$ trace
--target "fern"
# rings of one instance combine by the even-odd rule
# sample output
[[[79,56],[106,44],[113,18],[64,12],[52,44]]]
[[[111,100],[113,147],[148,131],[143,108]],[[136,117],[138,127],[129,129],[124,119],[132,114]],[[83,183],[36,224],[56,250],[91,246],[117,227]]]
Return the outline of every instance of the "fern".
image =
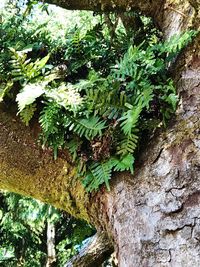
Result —
[[[114,158],[112,159],[112,163],[114,167],[114,171],[130,171],[133,175],[133,170],[134,158],[132,154],[128,154],[124,155],[121,159]]]
[[[20,113],[20,117],[23,122],[24,122],[26,126],[28,126],[30,121],[32,118],[36,110],[36,105],[35,103],[30,105],[29,105],[24,108]]]
[[[126,136],[122,138],[121,142],[118,143],[117,150],[117,154],[120,155],[124,156],[125,155],[129,153],[129,154],[133,154],[134,153],[136,148],[137,148],[138,143],[138,139],[139,139],[138,135],[132,133],[131,135]]]
[[[73,160],[77,162],[79,175],[85,177],[83,183],[88,191],[97,190],[104,182],[109,191],[109,181],[111,177],[112,171],[129,171],[133,174],[134,155],[138,145],[141,130],[145,129],[146,121],[145,114],[153,114],[155,99],[159,99],[160,112],[163,116],[163,125],[174,111],[176,107],[177,98],[174,91],[174,86],[171,79],[167,79],[163,72],[165,69],[165,64],[163,60],[156,57],[156,47],[149,47],[145,50],[142,48],[143,44],[137,47],[130,46],[127,52],[117,64],[116,68],[105,78],[93,71],[89,75],[87,80],[82,80],[78,83],[71,86],[71,92],[73,100],[70,106],[67,94],[69,85],[59,87],[46,93],[47,98],[51,99],[57,103],[57,108],[63,106],[66,111],[60,127],[64,127],[64,131],[71,138],[67,145],[71,153]],[[115,155],[111,154],[109,159],[106,158],[110,151],[105,151],[105,158],[99,162],[94,161],[96,157],[91,153],[99,153],[104,146],[103,142],[107,142],[108,147],[110,140],[106,132],[107,127],[114,137],[111,146],[111,151],[115,151]],[[50,126],[45,135],[54,145],[55,141],[50,140],[59,135],[58,122],[54,130],[52,122],[52,129],[50,134]],[[152,128],[154,129],[160,123],[160,119],[154,117],[150,119],[157,123]],[[83,143],[88,147],[88,151],[81,153]],[[77,99],[81,99],[78,103],[77,107],[73,106]],[[77,39],[78,48],[81,41]],[[61,137],[61,145],[65,142]],[[155,77],[158,72],[160,78]],[[145,119],[143,124],[141,118]],[[46,125],[42,125],[44,129]],[[62,87],[62,90],[58,89]]]
[[[73,47],[75,47],[76,50],[79,54],[81,51],[81,38],[82,40],[81,35],[80,29],[77,29],[73,35],[71,41],[71,45],[72,43]]]
[[[193,32],[186,33],[181,36],[175,36],[170,41],[163,43],[158,43],[158,39],[154,33],[138,45],[132,45],[129,40],[124,41],[124,35],[120,39],[118,35],[112,45],[105,35],[103,23],[98,23],[91,29],[83,32],[75,26],[67,36],[67,45],[60,47],[53,47],[52,53],[41,59],[34,55],[31,44],[31,50],[10,48],[8,64],[9,68],[5,68],[9,75],[7,80],[1,78],[0,101],[7,95],[17,102],[21,119],[27,126],[33,116],[37,106],[41,110],[39,120],[42,129],[42,133],[40,138],[42,145],[50,147],[53,151],[55,160],[57,158],[58,150],[67,148],[72,156],[72,160],[77,164],[79,176],[84,177],[83,183],[88,191],[96,190],[104,183],[109,191],[109,182],[113,171],[129,171],[133,173],[133,166],[137,148],[145,131],[153,132],[158,125],[165,125],[176,108],[177,98],[174,85],[168,74],[168,67],[178,53],[191,39],[194,34]],[[0,75],[4,72],[0,55]],[[32,34],[38,37],[39,28]]]
[[[6,84],[2,84],[0,88],[0,102],[2,102],[6,94],[7,96],[9,92],[12,88],[13,86],[13,81],[11,80],[12,81],[8,80]]]
[[[31,104],[35,102],[35,100],[43,94],[44,94],[44,88],[46,84],[38,83],[36,84],[28,84],[25,86],[24,87],[21,92],[17,94],[16,100],[18,104],[18,108],[19,112],[23,112],[22,111],[26,106]]]
[[[74,113],[75,114],[77,110],[79,110],[82,104],[83,100],[80,95],[78,91],[72,86],[74,85],[62,83],[59,87],[53,90],[46,91],[45,93],[47,97],[53,99],[57,104],[62,106],[69,110],[73,111]]]
[[[125,109],[124,105],[125,105],[127,98],[125,91],[120,91],[120,82],[114,81],[112,76],[108,76],[107,79],[101,78],[94,71],[90,73],[87,81],[83,80],[78,83],[76,87],[78,91],[85,93],[85,101],[88,112],[94,112],[94,114],[104,117],[108,117],[108,119],[117,119]]]
[[[161,55],[163,53],[168,53],[167,57],[167,61],[170,61],[174,55],[175,54],[177,54],[182,49],[197,35],[197,31],[191,30],[183,33],[181,36],[178,34],[173,35],[170,39],[171,40],[166,41],[163,43],[158,44],[156,47]]]
[[[43,133],[41,137],[41,140],[43,144],[53,148],[54,154],[54,158],[56,159],[57,157],[58,149],[62,147],[65,143],[65,134],[66,130],[65,130],[67,119],[66,115],[62,113],[62,112],[59,106],[54,102],[50,102],[42,111],[40,115],[39,122],[42,128]]]
[[[26,83],[37,77],[41,74],[41,70],[45,67],[46,64],[49,59],[50,55],[48,55],[45,57],[41,59],[37,59],[35,62],[31,62],[31,59],[27,59],[27,54],[22,51],[16,51],[15,49],[11,48],[10,49],[10,50],[12,54],[12,59],[10,62],[12,65],[12,69],[11,73],[13,77],[13,81],[17,81],[26,82]]]
[[[105,183],[106,186],[108,190],[110,190],[109,181],[111,179],[112,169],[113,165],[111,160],[110,160],[106,162],[94,163],[90,165],[90,171],[87,173],[83,182],[88,191],[97,190],[101,184]]]
[[[153,87],[152,85],[145,82],[141,82],[140,85],[141,86],[143,86],[141,87],[145,89],[143,89],[139,98],[137,99],[139,103],[139,105],[141,105],[140,102],[140,97],[141,99],[143,107],[144,108],[149,109],[149,105],[152,100],[153,100],[154,96]]]
[[[109,181],[111,178],[113,168],[115,172],[116,171],[123,171],[127,170],[132,172],[130,173],[133,173],[133,168],[134,158],[132,155],[128,154],[121,159],[114,158],[110,158],[108,161],[95,163],[90,164],[90,165],[87,172],[86,171],[85,177],[83,181],[83,183],[87,190],[88,191],[90,192],[94,190],[97,190],[101,184],[105,183],[107,190],[110,190]]]
[[[142,107],[141,101],[140,101],[137,106],[133,106],[129,104],[126,105],[130,108],[130,109],[123,114],[119,121],[121,121],[121,127],[125,135],[130,136],[131,136],[132,133],[135,128],[136,130],[137,123],[139,119],[139,117],[142,111],[143,105]]]
[[[72,119],[72,121],[70,124],[69,130],[73,131],[81,137],[83,136],[89,140],[93,139],[96,135],[101,136],[102,134],[102,130],[106,128],[105,123],[105,121],[100,120],[100,118],[93,116],[86,119],[84,118],[76,119]]]
[[[72,159],[73,161],[77,160],[78,153],[77,155],[77,153],[79,146],[80,148],[81,142],[80,140],[72,139],[71,141],[67,142],[67,143],[66,145],[69,150],[71,155],[72,155]]]

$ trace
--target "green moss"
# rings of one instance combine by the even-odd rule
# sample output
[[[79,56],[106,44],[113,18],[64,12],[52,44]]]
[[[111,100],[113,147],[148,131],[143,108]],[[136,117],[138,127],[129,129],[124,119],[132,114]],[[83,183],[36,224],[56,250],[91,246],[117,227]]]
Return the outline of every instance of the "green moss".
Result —
[[[9,115],[8,113],[0,112],[0,182],[0,188],[10,191],[18,193],[23,195],[30,196],[53,205],[65,211],[78,218],[89,221],[87,210],[89,200],[88,196],[81,183],[75,176],[75,168],[63,159],[59,158],[58,160],[54,161],[51,153],[47,150],[44,151],[35,144],[35,138],[31,134],[30,128],[26,127],[14,117]]]
[[[186,120],[182,120],[178,123],[177,124],[174,132],[177,134],[174,136],[174,140],[172,142],[172,146],[177,145],[178,145],[182,144],[184,140],[193,140],[195,139],[197,135],[196,134],[200,126],[200,123],[197,123],[196,121],[196,117],[194,116],[195,117],[190,117],[190,118]]]

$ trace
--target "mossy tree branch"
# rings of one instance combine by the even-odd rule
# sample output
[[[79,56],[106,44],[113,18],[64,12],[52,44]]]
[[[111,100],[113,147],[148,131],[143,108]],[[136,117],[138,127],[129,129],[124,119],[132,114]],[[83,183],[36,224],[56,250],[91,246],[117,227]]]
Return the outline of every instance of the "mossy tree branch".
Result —
[[[100,11],[98,12],[105,11],[129,11],[135,9],[139,9],[144,12],[149,14],[153,14],[155,12],[154,7],[159,5],[163,5],[165,1],[161,0],[155,1],[157,0],[142,0],[138,1],[126,0],[75,0],[77,1],[71,0],[45,0],[46,3],[52,4],[71,10],[83,10]]]
[[[31,127],[26,127],[15,114],[9,113],[5,106],[1,105],[0,108],[0,188],[3,189],[21,194],[30,196],[53,205],[61,209],[66,211],[76,217],[89,221],[87,210],[88,202],[88,196],[79,180],[75,179],[75,168],[66,157],[60,157],[55,161],[53,160],[52,153],[48,150],[42,150],[38,144],[37,146],[38,130],[37,124]]]

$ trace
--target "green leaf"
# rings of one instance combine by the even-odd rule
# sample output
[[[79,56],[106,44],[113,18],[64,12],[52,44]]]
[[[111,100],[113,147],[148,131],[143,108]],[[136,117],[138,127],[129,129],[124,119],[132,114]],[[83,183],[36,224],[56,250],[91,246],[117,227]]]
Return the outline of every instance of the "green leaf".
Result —
[[[171,93],[171,94],[167,96],[164,100],[170,105],[172,106],[174,112],[176,109],[176,108],[178,100],[178,96],[173,93]]]
[[[74,122],[70,125],[69,129],[72,130],[81,137],[83,136],[87,138],[89,140],[93,139],[96,135],[101,136],[102,134],[102,130],[106,128],[105,124],[106,122],[101,120],[97,117],[93,116],[86,119],[85,118],[79,119],[74,119]]]
[[[36,62],[34,64],[34,68],[38,70],[42,69],[43,68],[44,68],[50,57],[50,54],[49,54],[40,60],[36,60]]]
[[[111,179],[112,169],[113,165],[112,165],[110,160],[106,162],[103,162],[95,163],[91,164],[89,171],[90,170],[87,174],[83,182],[87,190],[90,191],[98,189],[101,184],[105,183],[108,190],[110,190],[109,181]]]
[[[52,99],[58,104],[62,106],[68,110],[74,111],[75,112],[81,108],[83,101],[83,99],[77,91],[73,86],[74,85],[62,83],[58,88],[51,90],[45,92],[46,96]]]
[[[65,145],[68,147],[68,148],[72,156],[72,160],[75,161],[77,158],[77,153],[79,146],[80,148],[81,142],[82,141],[74,139],[72,140]]]
[[[129,153],[132,154],[134,153],[136,148],[137,148],[138,141],[138,137],[137,135],[132,133],[131,135],[125,136],[123,138],[118,144],[117,149],[117,154],[120,155],[124,156],[125,155]]]
[[[44,92],[44,84],[40,83],[36,84],[28,84],[23,88],[21,92],[17,94],[16,100],[18,104],[18,109],[20,113],[25,107],[26,106],[32,104],[34,101],[35,103],[36,98],[40,97]]]
[[[4,86],[0,87],[0,102],[2,102],[4,97],[6,96],[4,95],[7,95],[12,88],[13,86],[13,81],[8,81],[5,86],[4,88]]]
[[[121,126],[123,131],[125,135],[131,136],[132,131],[136,128],[137,123],[139,119],[139,117],[142,111],[142,106],[140,101],[137,106],[133,106],[130,110],[126,111],[119,120],[120,122],[121,120]]]
[[[25,124],[27,127],[29,124],[29,122],[32,118],[36,110],[36,104],[31,104],[27,106],[25,106],[25,107],[20,113],[20,117],[21,119]]]
[[[113,159],[114,171],[126,171],[124,170],[130,171],[133,175],[133,168],[134,160],[135,160],[133,156],[134,155],[128,154],[127,154],[120,159],[114,158]]]

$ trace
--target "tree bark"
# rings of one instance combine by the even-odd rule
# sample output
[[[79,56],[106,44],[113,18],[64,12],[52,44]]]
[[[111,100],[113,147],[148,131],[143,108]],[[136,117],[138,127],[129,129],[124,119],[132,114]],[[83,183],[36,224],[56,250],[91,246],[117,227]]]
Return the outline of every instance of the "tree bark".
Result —
[[[34,129],[26,128],[12,115],[8,113],[4,106],[0,108],[0,187],[12,191],[31,196],[52,204],[79,218],[82,218],[94,224],[98,229],[106,232],[110,241],[114,243],[120,267],[159,266],[171,266],[175,267],[190,266],[198,267],[200,260],[200,249],[199,245],[200,235],[200,136],[199,128],[200,124],[200,36],[197,36],[192,45],[183,51],[172,68],[180,99],[179,106],[176,116],[166,130],[157,134],[148,145],[145,151],[141,153],[134,176],[127,173],[115,174],[111,182],[111,192],[106,191],[104,187],[96,194],[87,194],[79,181],[74,178],[75,169],[68,158],[59,157],[57,161],[53,161],[48,150],[43,151],[35,144]],[[153,1],[130,1],[121,0],[111,1],[81,1],[48,0],[47,2],[56,4],[69,9],[106,10],[126,10],[128,5],[134,9],[139,9],[144,13],[153,17],[157,25],[159,25],[166,39],[175,33],[179,33],[190,28],[200,29],[199,0]]]
[[[64,267],[91,267],[95,266],[99,267],[111,254],[113,251],[113,247],[109,241],[107,237],[107,234],[103,233],[96,233],[91,239],[87,245],[87,246],[82,248],[78,255],[74,256]]]
[[[162,14],[159,14],[165,2],[164,0],[142,0],[138,1],[126,0],[75,0],[77,1],[71,0],[45,0],[44,2],[51,4],[54,4],[61,7],[71,10],[80,10],[97,11],[101,12],[110,11],[120,11],[120,12],[124,11],[139,10],[148,15],[154,17],[160,16]]]
[[[47,219],[47,259],[46,266],[44,267],[51,267],[55,266],[56,262],[56,256],[55,239],[55,224],[49,219]],[[52,214],[52,207],[51,205],[48,209],[48,217],[50,218]]]
[[[48,150],[42,150],[40,146],[37,144],[38,134],[38,125],[36,124],[31,127],[24,126],[14,112],[9,112],[5,106],[1,105],[0,108],[0,188],[21,194],[30,196],[55,206],[66,211],[75,217],[89,221],[87,207],[89,204],[89,198],[82,185],[80,180],[74,179],[75,175],[75,168],[70,162],[69,156],[65,155],[54,161],[52,157],[52,152]]]
[[[147,148],[140,156],[140,161],[134,175],[124,174],[118,175],[112,180],[113,184],[110,193],[105,194],[102,206],[106,209],[108,224],[111,224],[111,229],[118,255],[119,265],[124,267],[139,266],[199,266],[200,258],[199,240],[200,232],[200,174],[200,137],[199,133],[200,119],[200,38],[199,35],[192,45],[186,49],[178,59],[173,67],[174,78],[180,98],[179,106],[176,117],[166,131],[153,138]],[[179,4],[166,6],[163,16],[162,26],[165,39],[176,33],[180,33],[191,25],[199,29],[200,25],[199,18],[199,11],[187,2],[179,1]]]

